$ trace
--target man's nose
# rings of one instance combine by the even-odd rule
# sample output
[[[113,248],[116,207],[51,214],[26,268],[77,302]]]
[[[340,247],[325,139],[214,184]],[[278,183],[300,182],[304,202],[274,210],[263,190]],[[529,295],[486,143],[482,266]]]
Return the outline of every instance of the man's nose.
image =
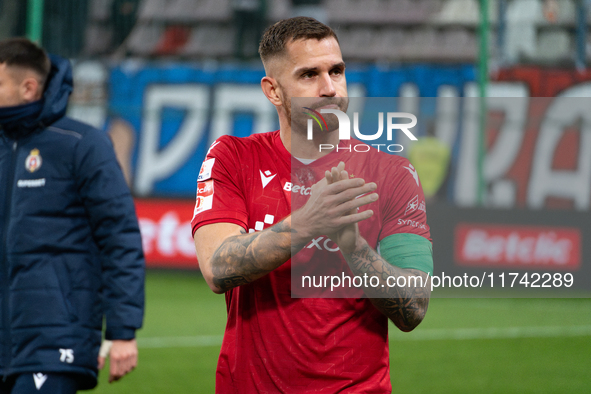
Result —
[[[327,73],[322,75],[320,83],[321,83],[319,95],[321,96],[319,97],[334,97],[336,94],[336,89],[334,83],[334,82],[331,77],[330,74]]]

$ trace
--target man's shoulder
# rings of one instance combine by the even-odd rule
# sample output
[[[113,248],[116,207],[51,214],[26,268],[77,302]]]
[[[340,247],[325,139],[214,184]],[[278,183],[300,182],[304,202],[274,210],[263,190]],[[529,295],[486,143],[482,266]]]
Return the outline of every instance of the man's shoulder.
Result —
[[[93,138],[103,139],[108,138],[107,133],[100,130],[89,124],[67,117],[63,117],[58,120],[47,127],[47,130],[61,135],[78,139],[89,138]]]
[[[249,147],[247,146],[260,145],[262,144],[267,145],[272,145],[279,131],[270,131],[272,132],[259,133],[255,133],[248,136],[242,137],[235,136],[229,135],[225,135],[220,137],[215,141],[232,141],[233,144]]]
[[[234,152],[241,156],[246,156],[251,155],[262,150],[274,149],[275,139],[278,135],[279,131],[272,131],[274,132],[259,133],[253,134],[245,137],[241,137],[228,135],[224,135],[216,139],[211,146],[208,153],[215,150],[219,151],[220,148]]]

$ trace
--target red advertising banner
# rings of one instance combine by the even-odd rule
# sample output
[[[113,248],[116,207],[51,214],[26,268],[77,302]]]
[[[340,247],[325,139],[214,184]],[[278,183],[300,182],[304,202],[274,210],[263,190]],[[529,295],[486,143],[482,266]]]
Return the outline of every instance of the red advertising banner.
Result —
[[[189,200],[158,199],[134,199],[142,237],[142,241],[147,267],[198,269],[194,243],[191,234],[191,220],[196,202]]]
[[[483,266],[504,268],[508,267],[525,269],[568,270],[575,270],[579,268],[581,263],[581,233],[579,228],[539,226],[507,225],[496,225],[459,223],[455,229],[455,260],[459,265],[468,266]]]

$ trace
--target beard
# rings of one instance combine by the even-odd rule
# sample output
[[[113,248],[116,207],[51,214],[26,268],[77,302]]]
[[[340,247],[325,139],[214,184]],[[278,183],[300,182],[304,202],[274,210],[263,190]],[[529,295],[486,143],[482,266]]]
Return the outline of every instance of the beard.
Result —
[[[307,122],[312,119],[311,113],[318,117],[313,111],[320,112],[319,108],[329,105],[334,105],[339,110],[346,113],[348,107],[349,101],[348,97],[334,97],[312,98],[303,98],[297,97],[292,100],[292,96],[287,96],[284,100],[283,106],[285,110],[287,119],[291,126],[293,132],[307,134]],[[320,114],[326,124],[320,118],[320,127],[314,120],[313,125],[313,129],[315,133],[326,133],[338,130],[339,124],[337,116],[333,114]]]

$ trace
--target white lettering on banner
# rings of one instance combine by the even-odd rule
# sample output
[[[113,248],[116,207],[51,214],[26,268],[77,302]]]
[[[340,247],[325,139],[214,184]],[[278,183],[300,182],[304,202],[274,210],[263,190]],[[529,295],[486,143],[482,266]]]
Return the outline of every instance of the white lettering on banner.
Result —
[[[160,255],[173,257],[179,253],[186,257],[195,257],[194,241],[191,237],[191,224],[189,221],[181,222],[178,215],[175,211],[168,211],[156,222],[150,219],[141,217],[139,219],[139,225],[141,233],[143,249],[147,255],[157,251]]]
[[[509,83],[490,83],[488,94],[492,96],[487,98],[487,106],[490,111],[499,111],[503,112],[505,119],[493,146],[489,150],[484,160],[483,168],[485,181],[491,184],[491,193],[487,201],[488,205],[507,207],[514,205],[516,198],[515,184],[511,181],[504,179],[505,174],[513,165],[521,150],[525,131],[529,101],[526,87],[521,84]],[[477,203],[478,195],[477,191],[478,177],[477,169],[478,153],[478,117],[479,111],[477,98],[470,98],[464,102],[464,111],[462,142],[459,158],[456,181],[455,200],[460,206],[472,206]],[[466,90],[466,97],[476,97],[475,85],[469,85]]]
[[[394,97],[398,96],[399,107],[399,111],[416,114],[420,113],[420,108],[419,87],[414,83],[402,83],[398,92],[393,92]],[[396,140],[401,146],[400,151],[400,155],[406,157],[409,151],[412,141],[406,138],[400,138]]]
[[[275,108],[260,91],[260,84],[239,83],[235,84],[221,83],[215,85],[201,84],[184,83],[182,84],[151,84],[145,89],[141,120],[142,128],[138,132],[138,159],[135,167],[134,192],[141,196],[150,195],[154,190],[155,184],[172,176],[193,157],[199,154],[196,149],[202,144],[211,144],[210,151],[218,144],[212,143],[223,135],[233,135],[233,122],[235,113],[252,113],[254,117],[252,129],[254,133],[271,132],[277,125]],[[160,146],[163,125],[169,123],[162,115],[164,108],[176,108],[185,112],[181,125],[173,134],[173,138],[164,146]],[[351,97],[365,97],[365,89],[362,84],[352,84],[349,89]],[[204,141],[206,125],[211,123],[208,141]],[[350,107],[357,111],[361,110],[353,103]],[[212,102],[214,110],[210,111]]]
[[[535,102],[529,96],[527,86],[520,82],[498,82],[490,84],[487,101],[488,112],[501,112],[504,118],[498,133],[484,159],[483,174],[489,191],[485,197],[486,206],[495,207],[514,207],[518,202],[518,187],[525,188],[524,199],[519,201],[529,207],[538,209],[546,206],[551,197],[573,201],[575,209],[584,210],[591,206],[591,154],[591,113],[588,109],[591,105],[591,82],[575,85],[554,98],[536,98]],[[478,178],[478,99],[464,100],[461,145],[459,152],[454,195],[455,202],[461,206],[473,206],[477,204]],[[578,129],[579,141],[573,155],[577,160],[575,169],[554,169],[558,149],[568,128]],[[539,108],[546,108],[534,142],[535,149],[531,151],[525,143],[526,132],[533,127],[530,112]],[[524,154],[531,172],[520,169],[520,175],[515,175],[517,160],[524,160]],[[475,97],[474,87],[467,84],[465,97]],[[551,103],[547,109],[544,100]],[[512,176],[507,176],[510,171],[514,172]]]
[[[568,263],[570,259],[570,254],[573,248],[571,240],[564,238],[558,238],[554,232],[549,231],[545,232],[541,232],[536,236],[528,236],[522,237],[516,232],[509,233],[506,237],[498,234],[490,236],[486,231],[474,229],[468,232],[462,249],[463,257],[469,260],[484,260],[492,262],[504,260],[508,262],[519,263],[517,262],[536,264],[553,264],[563,265]]]
[[[485,158],[484,167],[484,178],[490,185],[489,205],[497,207],[509,207],[514,206],[516,199],[516,188],[513,181],[503,178],[510,169],[519,156],[525,134],[525,127],[528,119],[527,114],[530,100],[527,96],[527,90],[525,86],[512,83],[496,83],[490,85],[488,93],[494,97],[487,97],[488,111],[502,111],[505,119],[493,146],[489,150]],[[506,97],[520,97],[511,99]]]
[[[478,160],[479,110],[479,102],[475,98],[478,93],[477,87],[474,83],[466,84],[464,95],[468,98],[463,100],[463,119],[459,119],[462,131],[460,142],[460,148],[458,154],[458,161],[457,170],[455,176],[456,180],[454,194],[455,202],[460,206],[474,206],[477,202],[478,168],[477,164]]]
[[[210,143],[222,136],[230,133],[233,128],[233,116],[235,112],[248,112],[254,114],[253,133],[260,133],[272,131],[276,112],[274,107],[261,92],[261,88],[259,84],[218,84],[215,90],[214,97],[214,111],[210,139]]]
[[[202,139],[205,129],[209,104],[208,98],[209,91],[207,86],[199,85],[184,84],[182,85],[151,85],[146,90],[144,115],[142,119],[143,127],[140,134],[138,160],[135,182],[135,189],[136,193],[143,196],[151,193],[156,182],[170,176],[182,166],[194,152],[195,148]],[[171,107],[189,110],[179,129],[171,141],[164,147],[160,147],[160,140],[163,108]]]
[[[555,197],[572,199],[576,209],[584,210],[589,208],[591,192],[591,101],[591,97],[580,97],[582,92],[588,94],[591,89],[591,83],[587,83],[568,90],[554,99],[547,111],[537,141],[532,164],[532,172],[529,183],[527,199],[529,206],[535,208],[543,208],[547,197]],[[574,124],[581,119],[579,151],[571,154],[578,155],[577,170],[553,170],[552,167],[554,155],[559,142],[566,128]],[[578,97],[575,101],[572,97]]]

